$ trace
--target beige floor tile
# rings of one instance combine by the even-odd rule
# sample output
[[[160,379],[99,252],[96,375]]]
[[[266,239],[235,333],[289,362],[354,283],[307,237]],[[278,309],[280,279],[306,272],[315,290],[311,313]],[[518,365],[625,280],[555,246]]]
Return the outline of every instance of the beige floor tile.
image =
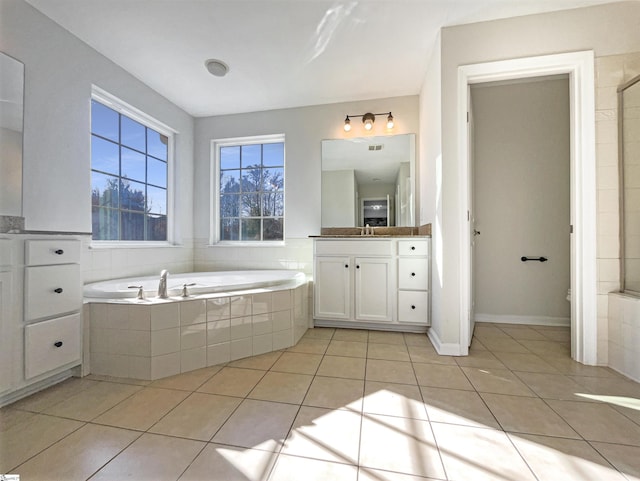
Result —
[[[583,365],[571,359],[567,356],[563,357],[549,356],[542,356],[545,360],[547,362],[563,374],[567,375],[571,375],[595,377],[607,377],[616,378],[620,377],[617,373],[610,369],[605,367]]]
[[[146,431],[154,424],[185,399],[191,393],[183,391],[146,387],[103,414],[94,419],[95,423],[137,430]]]
[[[534,481],[535,478],[505,433],[496,430],[449,424],[432,423],[434,433],[448,477],[452,480],[495,481]]]
[[[583,440],[566,439],[553,437],[508,434],[512,441],[539,481],[581,481],[590,480],[625,481],[625,477],[614,469],[596,450]]]
[[[578,434],[559,416],[541,399],[518,396],[482,393],[481,396],[504,430],[512,432],[571,438],[579,438]]]
[[[481,341],[474,336],[472,340],[472,344],[470,345],[469,352],[475,352],[479,351],[488,350],[487,349]]]
[[[319,366],[323,356],[318,354],[311,354],[291,352],[284,352],[282,355],[271,368],[272,371],[305,374],[315,374]]]
[[[612,378],[577,376],[571,376],[571,379],[580,385],[585,387],[591,393],[600,395],[626,397],[640,399],[640,384],[623,378]]]
[[[611,444],[596,442],[589,443],[615,467],[621,472],[624,473],[629,481],[640,481],[640,447],[634,446],[626,446],[615,444]]]
[[[363,406],[363,412],[367,413],[402,417],[425,420],[428,420],[426,410],[422,399],[422,395],[418,386],[392,383],[386,383],[371,381],[367,381],[365,387],[365,394]]]
[[[474,390],[460,367],[456,366],[414,363],[415,374],[419,385],[425,386],[466,390]]]
[[[514,339],[519,340],[547,340],[549,339],[539,332],[531,328],[524,326],[520,327],[505,327],[499,328],[504,332]]]
[[[411,361],[414,362],[427,363],[451,365],[457,365],[454,357],[452,356],[439,355],[433,348],[425,348],[421,346],[409,345],[407,347]]]
[[[305,333],[303,337],[306,339],[332,339],[336,330],[336,329],[332,328],[317,327],[308,329]]]
[[[403,333],[406,346],[415,346],[429,348],[434,351],[434,349],[426,333]]]
[[[149,432],[206,441],[210,440],[217,431],[231,415],[241,402],[240,398],[200,393],[192,393],[191,395],[149,429]]]
[[[279,450],[297,414],[299,406],[288,404],[246,399],[241,404],[213,438],[211,442],[242,447],[274,451]]]
[[[501,429],[498,423],[493,415],[479,395],[474,391],[467,391],[428,387],[420,386],[426,408],[430,421],[479,427],[487,427]]]
[[[146,386],[151,384],[153,382],[150,380],[146,380],[130,378],[125,378],[113,376],[91,374],[82,379],[94,381],[107,382],[123,384],[128,384],[138,386]]]
[[[373,415],[363,415],[360,454],[360,459],[359,463],[361,467],[378,469],[419,476],[426,476],[444,479],[445,475],[430,425],[425,421],[396,417]]]
[[[505,369],[495,369],[479,368],[463,367],[462,369],[473,386],[477,391],[482,392],[523,396],[534,396],[534,393],[510,371]]]
[[[369,331],[365,330],[351,329],[336,329],[335,333],[332,339],[334,340],[347,341],[364,342],[368,342],[369,335]]]
[[[486,324],[476,323],[474,331],[473,336],[478,339],[484,344],[484,341],[490,339],[502,338],[505,339],[512,339],[508,334],[504,332],[499,328]]]
[[[198,481],[209,480],[232,481],[262,481],[266,480],[277,458],[277,454],[273,452],[212,444],[208,444],[180,478],[180,481]]]
[[[548,339],[553,341],[562,342],[570,342],[571,338],[571,334],[569,329],[564,330],[539,330],[539,332]]]
[[[312,382],[303,403],[305,405],[326,408],[355,410],[359,412],[362,411],[364,384],[364,380],[348,379],[316,376]]]
[[[361,413],[345,410],[334,410],[314,407],[302,406],[295,420],[282,450],[284,454],[301,456],[316,459],[357,465],[360,440]]]
[[[504,366],[513,371],[522,371],[559,374],[558,370],[549,364],[536,354],[528,353],[495,352],[494,354],[504,365]]]
[[[514,372],[522,381],[539,396],[545,399],[572,400],[579,401],[588,401],[591,399],[580,395],[583,394],[589,394],[589,390],[580,385],[570,378],[561,374],[544,373],[522,372]]]
[[[470,350],[469,356],[453,357],[457,365],[463,367],[471,367],[493,369],[503,369],[507,367],[489,350]]]
[[[12,408],[13,404],[2,408],[0,408],[0,434],[11,429],[15,426],[26,422],[30,419],[34,417],[36,413],[14,409]]]
[[[368,344],[367,357],[373,359],[391,360],[400,361],[409,361],[411,360],[406,346],[399,344],[389,344],[371,343]]]
[[[557,357],[559,356],[565,358],[570,356],[570,345],[565,342],[546,341],[528,340],[521,340],[520,343],[530,351],[536,354],[540,355],[546,359],[548,357]]]
[[[358,481],[425,481],[427,478],[418,476],[409,475],[387,471],[378,470],[370,468],[359,468]],[[428,478],[429,479],[436,479],[434,478]]]
[[[609,406],[604,404],[580,402],[548,400],[547,402],[553,410],[557,412],[575,431],[587,440],[640,446],[640,426],[629,421],[629,419]]]
[[[232,367],[263,370],[265,371],[270,369],[281,356],[284,351],[274,351],[263,354],[237,360],[227,364],[228,367]]]
[[[404,384],[417,384],[416,378],[413,369],[412,364],[409,362],[368,359],[366,370],[366,381],[394,382]]]
[[[494,352],[500,351],[501,352],[526,353],[531,352],[520,342],[511,338],[488,338],[482,340],[483,343],[488,350]]]
[[[265,371],[230,367],[224,367],[197,390],[199,392],[240,397],[245,397],[255,386],[265,374]]]
[[[53,445],[14,470],[21,475],[21,479],[49,481],[54,480],[82,480],[87,479],[121,451],[134,441],[140,434],[133,431],[104,426],[87,424]]]
[[[324,354],[330,342],[330,339],[323,339],[303,338],[295,345],[287,349],[287,351],[294,352],[306,353],[315,354]]]
[[[357,481],[358,469],[351,465],[285,455],[280,455],[268,481],[300,481],[302,472],[304,481]]]
[[[221,370],[223,366],[214,366],[212,367],[204,368],[168,377],[154,381],[148,386],[152,387],[190,391],[193,391],[197,389],[215,374]]]
[[[332,340],[329,345],[326,352],[327,355],[354,357],[359,357],[363,358],[367,357],[367,343],[365,342],[350,341]]]
[[[0,439],[0,473],[6,474],[15,472],[14,468],[41,451],[83,426],[83,422],[38,414],[25,419],[2,432]]]
[[[65,402],[59,403],[49,408],[45,409],[44,413],[84,421],[90,421],[144,388],[141,386],[129,385],[117,383],[105,382],[101,382],[70,397]]]
[[[94,381],[83,378],[70,378],[64,381],[16,402],[11,405],[12,408],[35,412],[43,412],[44,410],[53,406],[84,390],[99,384],[99,381]]]
[[[405,345],[403,333],[399,332],[377,331],[370,331],[368,342],[373,343],[396,344]]]
[[[362,358],[357,358],[326,355],[323,359],[316,374],[316,375],[323,376],[356,379],[364,379],[365,373],[366,359]]]
[[[158,481],[175,481],[196,457],[205,445],[203,442],[150,434],[144,434],[99,471],[91,480],[96,481],[108,481],[129,479],[143,481],[149,480]]]
[[[247,398],[270,401],[297,404],[301,404],[313,379],[314,376],[303,374],[284,373],[269,371],[261,380],[249,394]]]

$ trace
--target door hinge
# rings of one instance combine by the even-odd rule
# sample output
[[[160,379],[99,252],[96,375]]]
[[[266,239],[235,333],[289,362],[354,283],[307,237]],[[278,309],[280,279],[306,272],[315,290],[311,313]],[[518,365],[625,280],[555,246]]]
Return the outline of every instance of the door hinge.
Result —
[[[467,123],[469,123],[470,117],[470,115],[468,111],[466,116],[467,120]]]
[[[470,221],[470,212],[468,209],[467,214],[467,221]]]
[[[573,225],[568,226],[570,227],[570,234],[573,234],[574,230]]]

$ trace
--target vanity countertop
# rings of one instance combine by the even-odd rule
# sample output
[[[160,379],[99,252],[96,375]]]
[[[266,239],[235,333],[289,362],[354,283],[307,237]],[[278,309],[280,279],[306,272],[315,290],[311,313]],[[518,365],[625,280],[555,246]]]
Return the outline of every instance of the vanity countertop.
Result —
[[[419,227],[369,227],[373,234],[364,234],[365,227],[333,227],[321,228],[321,235],[311,235],[310,238],[327,238],[350,239],[364,239],[387,238],[412,237],[431,237],[431,224],[426,224]]]

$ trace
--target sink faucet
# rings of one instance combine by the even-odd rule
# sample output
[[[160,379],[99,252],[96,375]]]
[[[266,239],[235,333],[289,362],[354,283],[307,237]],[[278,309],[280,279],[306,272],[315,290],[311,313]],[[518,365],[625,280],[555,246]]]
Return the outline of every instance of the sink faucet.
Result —
[[[160,279],[158,287],[157,297],[162,299],[166,299],[168,298],[167,289],[167,275],[170,273],[166,270],[162,270],[160,274]]]

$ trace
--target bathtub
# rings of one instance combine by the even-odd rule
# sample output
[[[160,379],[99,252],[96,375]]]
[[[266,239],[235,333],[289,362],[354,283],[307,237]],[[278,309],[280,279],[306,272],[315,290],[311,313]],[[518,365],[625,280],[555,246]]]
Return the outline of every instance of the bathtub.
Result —
[[[287,348],[297,343],[312,324],[308,283],[305,273],[289,270],[254,270],[248,271],[208,272],[169,275],[167,279],[169,299],[156,298],[159,276],[124,278],[85,285],[83,375],[89,374],[148,380],[153,380]],[[137,299],[137,289],[128,286],[143,286],[145,299]],[[189,297],[182,297],[182,285],[196,283],[188,288]]]
[[[307,280],[304,273],[290,270],[247,270],[245,271],[230,271],[169,274],[167,278],[168,293],[169,297],[180,297],[182,293],[182,288],[186,283],[189,295],[197,295],[229,292],[259,288],[295,285],[299,285]],[[98,282],[85,285],[83,293],[85,298],[117,299],[136,298],[138,290],[128,286],[142,286],[146,298],[150,300],[156,297],[159,281],[159,274],[155,276],[123,278]]]

